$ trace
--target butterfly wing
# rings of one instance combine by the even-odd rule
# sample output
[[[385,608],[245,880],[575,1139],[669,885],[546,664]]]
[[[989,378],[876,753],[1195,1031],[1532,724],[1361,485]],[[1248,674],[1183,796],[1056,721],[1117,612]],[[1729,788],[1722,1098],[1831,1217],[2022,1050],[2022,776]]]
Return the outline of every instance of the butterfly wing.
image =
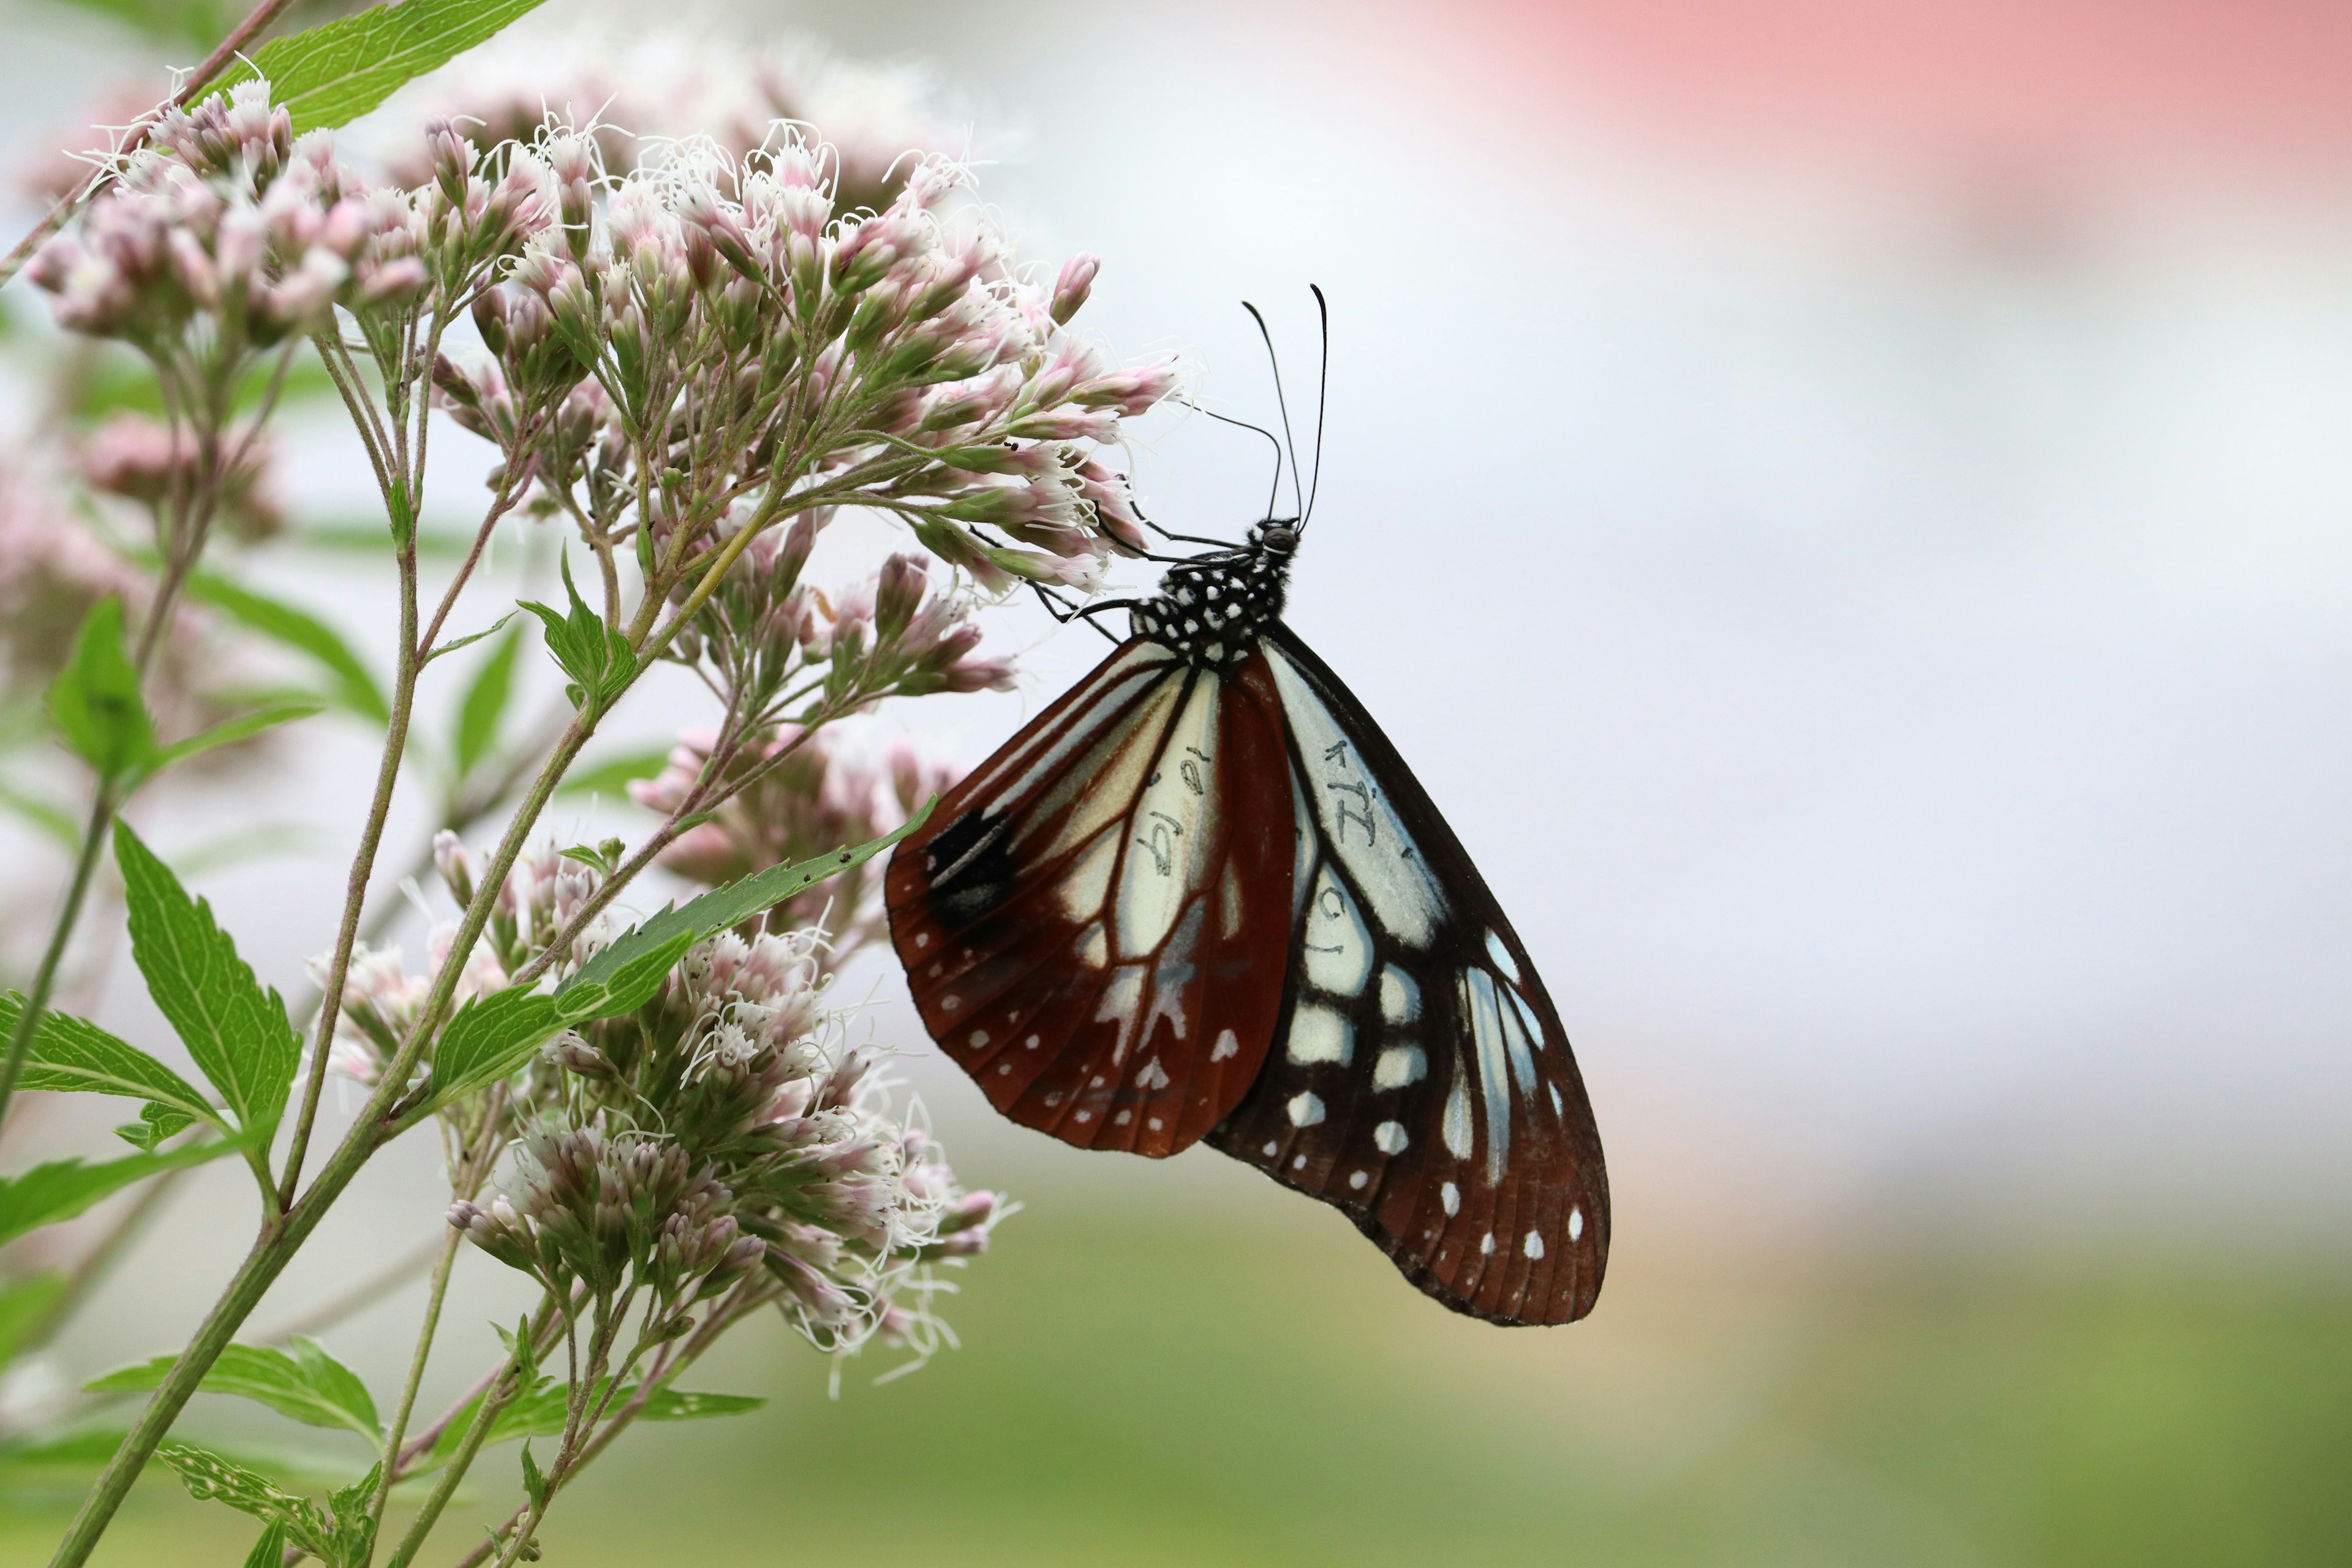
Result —
[[[1192,668],[1164,646],[1140,637],[1126,644],[942,799],[924,827],[895,850],[885,886],[893,939],[929,1033],[1011,1119],[1077,1145],[1166,1156],[1198,1141],[1241,1100],[1259,1070],[1280,1009],[1293,901],[1294,827],[1279,699],[1263,657],[1222,672]]]
[[[1343,1210],[1423,1289],[1455,1310],[1504,1323],[1561,1323],[1588,1312],[1601,1284],[1610,1228],[1605,1168],[1589,1100],[1558,1016],[1523,946],[1457,839],[1362,706],[1294,633],[1277,624],[1261,643],[1289,733],[1297,910],[1286,995],[1265,1066],[1252,1091],[1211,1136],[1212,1144]]]

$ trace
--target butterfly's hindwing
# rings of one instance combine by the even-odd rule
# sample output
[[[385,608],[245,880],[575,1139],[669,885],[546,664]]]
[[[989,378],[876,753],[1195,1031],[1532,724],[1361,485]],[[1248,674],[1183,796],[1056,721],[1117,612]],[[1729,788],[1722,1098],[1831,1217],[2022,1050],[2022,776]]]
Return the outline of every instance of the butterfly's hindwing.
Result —
[[[928,826],[895,851],[887,885],[893,936],[929,1032],[1011,1118],[1082,1146],[1167,1155],[1198,1140],[1239,1101],[1257,1074],[1280,1005],[1292,900],[1293,822],[1289,801],[1261,787],[1286,769],[1279,697],[1262,657],[1222,671],[1193,668],[1148,638],[1128,643],[940,803]]]
[[[1451,1307],[1501,1322],[1554,1323],[1582,1316],[1597,1295],[1608,1249],[1608,1198],[1597,1131],[1563,1029],[1522,945],[1454,835],[1378,728],[1326,666],[1279,626],[1261,644],[1289,730],[1297,916],[1282,1013],[1254,1089],[1210,1137],[1213,1144],[1342,1209],[1420,1285]]]

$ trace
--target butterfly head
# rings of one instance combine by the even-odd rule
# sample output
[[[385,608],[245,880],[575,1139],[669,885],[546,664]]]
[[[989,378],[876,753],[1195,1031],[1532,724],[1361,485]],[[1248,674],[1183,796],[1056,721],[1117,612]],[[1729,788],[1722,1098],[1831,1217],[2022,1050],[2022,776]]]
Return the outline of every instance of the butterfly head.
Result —
[[[1300,521],[1295,519],[1270,519],[1251,528],[1248,545],[1253,551],[1286,563],[1296,552],[1300,538]]]

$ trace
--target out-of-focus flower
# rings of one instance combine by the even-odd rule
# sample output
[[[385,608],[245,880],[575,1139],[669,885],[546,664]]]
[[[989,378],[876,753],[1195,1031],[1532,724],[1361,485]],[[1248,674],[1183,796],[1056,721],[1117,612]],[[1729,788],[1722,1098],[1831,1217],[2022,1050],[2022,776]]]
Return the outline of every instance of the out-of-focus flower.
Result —
[[[847,206],[886,206],[904,182],[908,155],[961,150],[961,118],[935,108],[939,93],[928,74],[915,67],[866,64],[843,58],[812,40],[780,40],[761,47],[719,47],[712,38],[686,28],[603,28],[568,16],[528,19],[402,91],[378,121],[390,131],[438,117],[453,123],[481,150],[509,141],[529,143],[548,121],[582,126],[594,140],[606,168],[625,176],[664,142],[705,135],[739,159],[769,143],[777,121],[824,126],[836,152],[839,194]],[[414,185],[429,177],[429,163],[415,142],[403,135],[382,153],[392,177]]]
[[[745,747],[736,757],[734,772],[746,773],[782,758],[715,815],[680,836],[659,858],[665,869],[714,887],[774,865],[797,863],[880,837],[902,826],[912,810],[952,784],[962,770],[903,737],[879,746],[833,726],[806,735],[789,726],[767,742]],[[880,862],[870,862],[782,902],[769,919],[772,928],[823,927],[829,935],[820,965],[830,972],[881,930]],[[680,808],[703,775],[716,736],[699,731],[682,738],[661,774],[629,785],[631,796],[641,805],[667,815]]]
[[[151,510],[169,508],[177,500],[193,494],[205,478],[194,435],[135,412],[117,413],[84,441],[78,455],[81,476],[93,489],[131,500]],[[218,523],[242,541],[256,542],[272,536],[283,527],[283,516],[268,481],[270,447],[266,438],[257,437],[215,459],[236,461],[219,488]]]

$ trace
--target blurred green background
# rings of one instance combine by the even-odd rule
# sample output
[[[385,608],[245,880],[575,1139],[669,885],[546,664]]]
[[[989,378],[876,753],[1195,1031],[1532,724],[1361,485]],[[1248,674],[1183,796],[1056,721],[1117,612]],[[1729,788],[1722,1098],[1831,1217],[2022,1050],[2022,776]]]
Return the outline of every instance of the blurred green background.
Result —
[[[1505,1332],[1450,1318],[1404,1289],[1333,1215],[1235,1202],[1104,1206],[1068,1192],[1013,1219],[949,1310],[967,1348],[879,1388],[868,1357],[828,1400],[824,1363],[774,1327],[751,1332],[696,1383],[773,1396],[755,1416],[636,1432],[600,1482],[569,1497],[542,1537],[551,1563],[1057,1564],[1551,1563],[1634,1565],[2007,1564],[2074,1568],[2320,1564],[2352,1560],[2345,1458],[2352,1453],[2352,1280],[2273,1266],[2214,1267],[2180,1257],[1811,1256],[1637,1240],[1620,1253],[1601,1310],[1575,1331]],[[241,1520],[158,1480],[143,1486],[99,1562],[231,1563],[251,1538]],[[0,1530],[6,1562],[43,1561],[60,1516],[16,1497]],[[515,1481],[510,1448],[483,1467],[503,1494]]]
[[[1266,301],[1294,367],[1310,361],[1305,282],[1335,300],[1331,460],[1291,615],[1413,760],[1540,959],[1582,1059],[1612,1162],[1616,1250],[1598,1311],[1570,1329],[1505,1331],[1450,1317],[1413,1292],[1337,1217],[1204,1151],[1164,1167],[1082,1156],[1003,1127],[950,1067],[908,1060],[963,1177],[1027,1203],[942,1307],[963,1346],[882,1387],[883,1355],[830,1369],[776,1324],[748,1331],[693,1383],[772,1397],[756,1416],[635,1431],[542,1533],[551,1563],[1930,1565],[2073,1568],[2352,1563],[2352,11],[2316,0],[2142,7],[2098,0],[1387,0],[1142,6],[742,2],[663,33],[662,72],[798,27],[858,58],[913,61],[929,127],[970,146],[1038,259],[1091,247],[1108,258],[1090,317],[1123,355],[1185,348],[1220,409],[1270,419],[1261,352],[1234,300]],[[214,0],[0,1],[9,144],[49,144],[217,26]],[[58,1352],[67,1380],[176,1346],[247,1234],[248,1200],[218,1171],[194,1177]],[[436,1231],[430,1155],[410,1148],[374,1169],[255,1322],[280,1326]],[[184,843],[260,819],[288,843],[343,844],[373,752],[350,735],[163,829]],[[291,989],[327,921],[338,867],[316,849],[202,880],[266,979]],[[1262,452],[1199,421],[1141,444],[1142,494],[1178,528],[1227,531],[1264,502]],[[976,761],[1099,653],[1015,605],[992,632],[1022,653],[1025,689],[908,716]],[[247,1522],[149,1479],[98,1559],[122,1566],[241,1562]],[[633,88],[676,7],[550,5],[500,78],[603,58]],[[331,417],[292,428],[282,448],[289,507],[306,521],[365,515]],[[464,1386],[518,1303],[469,1254],[425,1403]],[[351,557],[257,562],[380,653],[382,583]],[[404,1356],[413,1289],[324,1335],[385,1397]],[[341,1466],[359,1456],[221,1400],[198,1401],[190,1432]],[[44,1562],[79,1486],[0,1493],[0,1564]],[[857,979],[877,1037],[922,1049],[893,974]],[[502,1517],[520,1489],[511,1448],[484,1466],[461,1526]],[[448,514],[470,504],[484,459],[442,443]],[[99,1147],[106,1120],[58,1119],[37,1152]],[[110,996],[109,1024],[154,1047],[156,1020]],[[5,838],[0,864],[54,873],[39,846]],[[12,383],[0,422],[28,439]]]

